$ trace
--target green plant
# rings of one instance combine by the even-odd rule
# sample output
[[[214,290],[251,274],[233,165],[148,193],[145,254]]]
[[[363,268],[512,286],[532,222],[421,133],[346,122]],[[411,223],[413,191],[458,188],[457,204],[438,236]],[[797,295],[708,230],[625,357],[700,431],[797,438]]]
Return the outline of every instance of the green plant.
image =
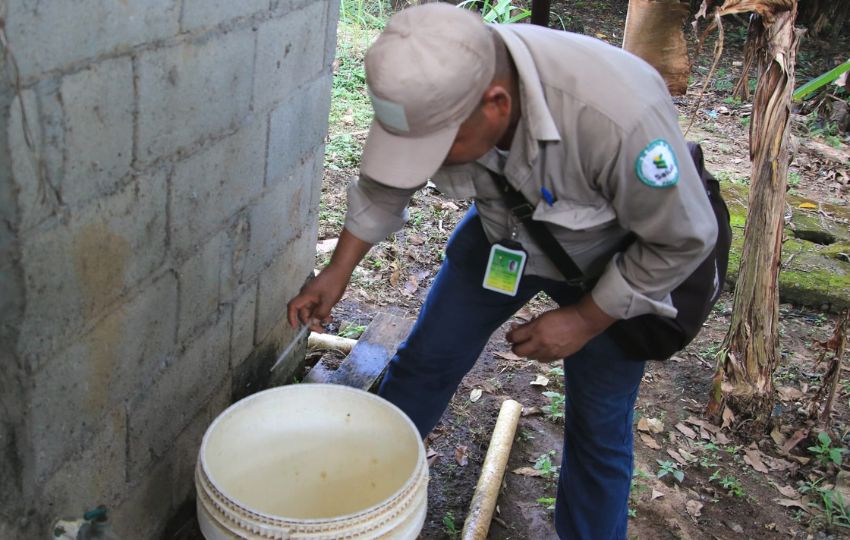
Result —
[[[850,69],[850,60],[849,60],[799,87],[792,95],[792,100],[800,100],[804,99],[824,86],[832,82]]]
[[[455,523],[455,519],[452,512],[448,511],[443,517],[442,522],[444,527],[444,531],[449,538],[454,539],[460,536],[460,532],[457,528]]]
[[[565,411],[565,395],[559,392],[548,391],[541,394],[549,399],[549,404],[543,407],[544,412],[546,412],[549,419],[553,421],[562,420],[564,419]]]
[[[656,475],[657,478],[662,478],[668,474],[671,474],[676,481],[680,483],[684,480],[684,472],[680,470],[678,462],[656,460],[660,467]]]
[[[352,339],[356,339],[360,337],[367,327],[364,325],[359,325],[347,322],[346,322],[341,325],[338,335],[341,337]]]
[[[742,127],[747,128],[749,127],[750,123],[750,116],[741,116],[739,120]]]
[[[531,12],[529,9],[516,6],[513,5],[511,0],[497,0],[495,4],[488,0],[484,0],[483,3],[479,0],[465,0],[456,6],[469,9],[476,9],[481,5],[481,15],[483,20],[487,23],[509,24],[521,21],[531,16]]]
[[[801,182],[801,175],[796,172],[790,172],[788,179],[788,185],[793,188],[795,188],[799,186]]]
[[[730,494],[736,497],[745,497],[745,492],[743,486],[737,478],[731,475],[720,476],[721,470],[717,469],[709,478],[709,482],[717,482]]]
[[[552,463],[551,459],[555,454],[555,450],[550,450],[550,451],[538,457],[533,467],[536,470],[540,471],[543,478],[552,479],[556,477],[559,467]]]
[[[551,497],[543,497],[538,499],[535,501],[544,506],[547,510],[551,511],[555,509],[556,498]]]
[[[817,446],[808,447],[808,450],[814,454],[818,463],[823,466],[827,466],[831,462],[838,466],[842,465],[843,455],[847,450],[841,447],[832,447],[832,440],[826,432],[819,432],[817,439]]]
[[[821,488],[816,490],[820,498],[820,505],[810,502],[809,505],[813,507],[819,507],[823,512],[823,517],[828,526],[836,526],[850,529],[850,506],[844,499],[840,492]]]
[[[355,25],[362,28],[380,30],[384,27],[390,15],[386,12],[384,2],[377,0],[341,0],[340,5],[340,20],[345,23]]]

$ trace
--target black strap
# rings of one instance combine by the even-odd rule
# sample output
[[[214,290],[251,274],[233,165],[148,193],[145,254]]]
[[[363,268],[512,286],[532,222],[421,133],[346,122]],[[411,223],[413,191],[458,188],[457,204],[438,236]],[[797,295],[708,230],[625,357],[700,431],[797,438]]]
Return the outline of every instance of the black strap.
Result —
[[[554,236],[545,224],[531,219],[535,208],[526,198],[523,194],[511,186],[505,177],[488,170],[491,176],[502,194],[507,206],[515,217],[526,226],[531,236],[544,252],[553,262],[570,284],[583,284],[588,280],[584,274]]]

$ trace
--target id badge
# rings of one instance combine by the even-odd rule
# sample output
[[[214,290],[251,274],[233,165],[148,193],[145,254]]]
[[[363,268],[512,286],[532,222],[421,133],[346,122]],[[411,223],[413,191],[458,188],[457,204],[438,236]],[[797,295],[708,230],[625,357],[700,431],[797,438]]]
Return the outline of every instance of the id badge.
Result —
[[[483,288],[511,296],[515,296],[517,292],[527,258],[527,254],[522,249],[513,249],[497,243],[491,246],[490,254],[483,282]]]

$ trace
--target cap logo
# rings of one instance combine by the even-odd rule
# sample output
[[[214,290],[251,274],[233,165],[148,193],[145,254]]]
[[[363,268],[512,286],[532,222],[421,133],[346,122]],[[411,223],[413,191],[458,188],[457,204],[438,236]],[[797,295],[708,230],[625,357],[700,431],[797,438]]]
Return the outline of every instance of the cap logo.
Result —
[[[652,187],[662,188],[675,185],[679,179],[679,170],[674,151],[667,141],[658,138],[645,147],[636,160],[636,174],[642,182]]]
[[[369,89],[368,93],[371,100],[375,115],[378,121],[385,127],[398,132],[409,133],[410,129],[404,108],[401,104],[388,100],[383,99],[376,96]]]

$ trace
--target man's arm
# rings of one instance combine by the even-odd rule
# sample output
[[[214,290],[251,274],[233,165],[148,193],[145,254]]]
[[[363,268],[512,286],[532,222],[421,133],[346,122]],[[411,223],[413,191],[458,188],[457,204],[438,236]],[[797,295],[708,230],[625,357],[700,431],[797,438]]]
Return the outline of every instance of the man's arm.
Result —
[[[330,312],[333,307],[341,298],[355,268],[373,245],[358,238],[346,229],[343,230],[329,264],[320,272],[318,276],[305,284],[298,295],[288,303],[288,320],[293,328],[297,327],[299,322],[310,326],[311,330],[319,332],[323,331],[322,325],[330,321]]]

